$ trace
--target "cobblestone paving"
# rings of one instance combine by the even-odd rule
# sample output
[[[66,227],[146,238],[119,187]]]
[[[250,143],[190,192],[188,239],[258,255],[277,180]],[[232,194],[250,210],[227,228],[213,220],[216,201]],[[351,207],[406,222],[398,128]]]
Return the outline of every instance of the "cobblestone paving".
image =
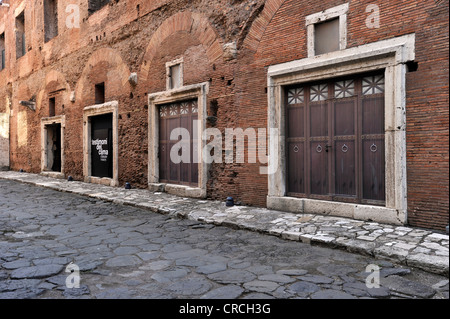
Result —
[[[448,298],[449,278],[420,270],[397,265],[393,262],[340,250],[313,246],[300,242],[290,241],[260,233],[203,223],[193,220],[182,220],[138,208],[9,181],[0,180],[0,299],[13,298],[159,298],[229,299],[310,298],[314,299],[353,298]],[[371,264],[380,266],[380,288],[367,288],[366,280],[371,273],[366,272],[366,267]],[[73,274],[66,271],[71,262],[80,268],[81,288],[67,288],[66,279]]]
[[[224,207],[223,202],[186,198],[182,198],[169,194],[140,189],[125,190],[121,188],[78,182],[68,182],[64,180],[51,178],[40,175],[9,171],[0,173],[0,178],[28,183],[65,192],[84,195],[94,198],[121,204],[125,204],[170,216],[204,222],[218,226],[226,226],[254,231],[279,237],[288,240],[299,241],[313,245],[321,245],[334,248],[339,248],[347,251],[390,260],[409,267],[413,267],[449,277],[449,236],[435,231],[363,221],[339,217],[289,213],[260,208],[242,206]]]

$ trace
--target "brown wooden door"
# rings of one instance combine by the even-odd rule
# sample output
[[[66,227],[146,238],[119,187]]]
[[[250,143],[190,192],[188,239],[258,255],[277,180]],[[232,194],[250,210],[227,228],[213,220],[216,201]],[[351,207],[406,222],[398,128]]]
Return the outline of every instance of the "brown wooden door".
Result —
[[[287,183],[288,195],[327,200],[383,205],[385,200],[384,113],[384,75],[369,75],[339,79],[287,88],[286,93],[287,109],[286,113],[287,135]]]
[[[194,121],[198,119],[198,108],[197,100],[192,100],[162,105],[161,104],[160,109],[159,143],[160,181],[164,183],[193,186],[198,186],[198,163],[194,163],[194,156],[197,156],[198,150],[194,141]],[[190,158],[189,162],[184,162],[176,163],[170,159],[170,150],[181,140],[170,140],[171,131],[178,128],[184,128],[189,132],[190,140],[185,142],[190,150]],[[181,149],[178,155],[182,156]]]

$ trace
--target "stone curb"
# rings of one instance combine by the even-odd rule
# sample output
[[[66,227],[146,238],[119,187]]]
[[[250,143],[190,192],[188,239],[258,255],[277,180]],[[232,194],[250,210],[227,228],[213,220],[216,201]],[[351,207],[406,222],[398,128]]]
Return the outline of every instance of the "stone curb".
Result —
[[[397,263],[440,275],[449,276],[449,236],[434,231],[415,228],[390,225],[322,215],[295,214],[259,208],[242,206],[226,207],[223,202],[183,198],[163,193],[153,192],[143,189],[124,190],[120,188],[80,182],[70,182],[34,174],[7,171],[0,173],[0,179],[10,180],[48,188],[58,191],[72,193],[122,205],[128,205],[173,217],[257,232],[307,244],[346,250],[350,252],[393,261]]]

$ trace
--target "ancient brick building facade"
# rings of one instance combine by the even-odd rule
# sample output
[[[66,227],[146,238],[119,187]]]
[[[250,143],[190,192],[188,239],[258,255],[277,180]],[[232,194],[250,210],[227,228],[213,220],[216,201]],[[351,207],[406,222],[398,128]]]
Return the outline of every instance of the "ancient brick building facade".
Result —
[[[448,1],[242,0],[127,0],[5,0],[0,8],[0,167],[67,178],[122,187],[126,181],[136,187],[167,191],[182,195],[223,200],[230,195],[240,203],[290,211],[325,214],[445,230],[449,217]],[[239,128],[248,133],[244,162],[224,160],[228,156],[238,157],[237,143],[230,151],[214,149],[214,163],[200,161],[201,151],[213,140],[224,142],[225,130]],[[190,163],[172,163],[169,158],[175,142],[169,135],[178,126],[189,132]],[[269,175],[262,172],[261,150],[251,144],[258,144],[269,155]],[[206,128],[224,135],[199,140]],[[276,134],[259,135],[259,129],[273,130]]]

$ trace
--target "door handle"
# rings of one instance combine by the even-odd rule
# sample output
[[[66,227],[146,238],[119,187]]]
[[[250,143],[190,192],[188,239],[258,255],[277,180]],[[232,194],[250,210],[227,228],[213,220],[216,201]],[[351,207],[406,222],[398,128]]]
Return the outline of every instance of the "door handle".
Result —
[[[324,147],[326,148],[326,152],[329,152],[329,149],[333,148],[332,147],[332,145],[328,145],[328,144]]]

